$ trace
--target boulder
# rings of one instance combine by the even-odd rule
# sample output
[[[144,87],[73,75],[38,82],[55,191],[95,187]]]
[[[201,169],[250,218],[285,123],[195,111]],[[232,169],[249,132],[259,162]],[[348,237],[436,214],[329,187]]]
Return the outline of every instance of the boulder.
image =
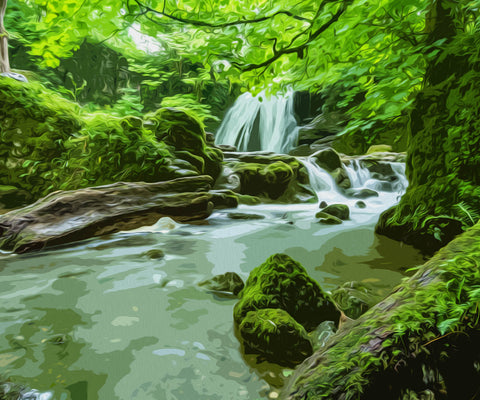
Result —
[[[342,189],[347,189],[351,187],[351,181],[345,168],[343,166],[339,168],[338,168],[331,172],[331,175],[333,178],[338,187]]]
[[[351,197],[360,199],[364,199],[372,197],[377,197],[380,195],[374,190],[366,188],[358,189],[350,188],[352,189],[347,189],[345,192],[346,195]]]
[[[249,311],[241,322],[238,328],[238,334],[242,340],[245,353],[261,354],[266,359],[271,362],[286,366],[293,366],[299,364],[313,353],[312,343],[304,327],[292,318],[289,313],[281,309],[276,309],[267,308],[254,311]]]
[[[355,207],[362,209],[366,208],[366,203],[362,201],[358,201],[355,203]]]
[[[241,277],[237,274],[233,272],[228,272],[223,274],[217,275],[210,279],[200,282],[198,286],[204,287],[208,290],[215,292],[224,292],[231,293],[236,296],[237,296],[244,287],[244,283]]]
[[[338,321],[340,313],[336,308],[329,295],[322,290],[316,281],[309,277],[303,266],[285,254],[275,254],[267,259],[264,263],[252,270],[240,295],[240,299],[234,309],[234,320],[237,325],[241,324],[248,312],[266,308],[281,309],[285,311],[308,331],[312,330],[320,323],[325,320]]]
[[[349,208],[347,205],[341,204],[332,204],[328,206],[321,210],[324,213],[326,213],[336,217],[342,220],[346,220],[349,219]]]
[[[148,123],[153,126],[153,131],[157,140],[162,141],[173,148],[175,156],[190,163],[195,169],[198,174],[206,174],[215,179],[218,177],[221,171],[221,163],[223,159],[223,154],[221,150],[207,144],[207,136],[201,123],[193,116],[181,110],[173,108],[161,108],[149,116]]]
[[[342,163],[339,155],[334,149],[329,148],[318,151],[309,157],[314,160],[317,165],[329,172],[332,172],[342,167]]]
[[[237,194],[230,190],[213,190],[209,192],[212,195],[211,200],[213,203],[215,209],[223,209],[234,208],[238,207],[239,202],[239,198]]]
[[[322,212],[318,212],[315,216],[316,218],[320,218],[318,222],[324,224],[329,225],[342,224],[342,220],[336,217],[325,212],[320,211]]]

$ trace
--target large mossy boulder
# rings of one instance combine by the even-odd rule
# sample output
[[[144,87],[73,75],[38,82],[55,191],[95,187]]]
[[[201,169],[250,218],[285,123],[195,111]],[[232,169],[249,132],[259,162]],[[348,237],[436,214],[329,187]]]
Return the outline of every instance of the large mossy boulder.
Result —
[[[259,354],[268,360],[283,365],[296,365],[312,353],[312,343],[306,333],[312,331],[322,322],[328,320],[337,322],[340,316],[339,312],[329,296],[320,287],[317,282],[310,278],[303,266],[285,254],[275,254],[270,257],[262,264],[251,272],[240,295],[240,299],[234,309],[234,320],[246,352]]]
[[[269,361],[288,366],[297,365],[313,353],[313,348],[312,343],[304,327],[296,321],[285,311],[281,309],[274,309],[267,308],[256,311],[249,311],[238,327],[238,332],[243,341],[244,349],[246,353],[255,353],[264,355]]]
[[[304,185],[308,179],[302,165],[299,161],[292,157],[289,162],[272,160],[270,163],[248,162],[231,162],[228,167],[229,175],[226,179],[236,178],[238,185],[231,189],[243,195],[255,196],[264,198],[268,200],[281,201],[299,201],[312,195],[306,191]]]
[[[196,118],[185,111],[173,108],[161,108],[153,114],[149,116],[149,120],[154,126],[153,130],[156,138],[170,146],[178,157],[189,162],[193,167],[197,173],[211,175],[215,180],[221,172],[221,163],[223,159],[223,154],[221,150],[207,144],[207,137],[203,125]]]
[[[285,254],[275,254],[270,257],[262,264],[251,272],[240,295],[241,299],[234,307],[234,320],[239,325],[248,312],[266,308],[278,308],[287,312],[309,332],[324,320],[338,321],[339,313],[328,295],[320,287],[317,282],[310,277],[303,266]]]

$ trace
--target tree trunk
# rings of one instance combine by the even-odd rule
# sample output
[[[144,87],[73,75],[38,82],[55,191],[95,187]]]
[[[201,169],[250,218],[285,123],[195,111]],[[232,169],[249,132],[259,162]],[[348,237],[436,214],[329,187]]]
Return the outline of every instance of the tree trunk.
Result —
[[[348,400],[352,399],[425,400],[458,400],[478,398],[480,391],[480,302],[480,271],[478,261],[480,257],[480,223],[454,240],[429,261],[417,270],[414,276],[406,280],[387,297],[358,319],[343,326],[325,346],[301,364],[289,381],[283,393],[283,398],[291,400],[309,399]]]
[[[213,196],[207,192],[211,187],[213,180],[208,176],[181,177],[170,181],[152,183],[138,182],[134,183],[124,182],[70,191],[56,191],[24,208],[12,211],[0,216],[0,249],[19,253],[38,250],[48,246],[54,246],[125,230],[135,229],[142,226],[154,224],[160,217],[167,216],[181,222],[204,219],[210,215],[213,207]]]
[[[5,29],[4,24],[4,18],[6,10],[7,4],[7,0],[0,0],[0,73],[10,72],[9,58],[8,53],[8,35]]]
[[[479,69],[471,60],[476,49],[471,43],[475,35],[456,34],[465,30],[461,25],[462,16],[455,1],[446,0],[433,2],[427,22],[427,45],[444,39],[443,49],[427,68],[424,80],[424,88],[418,93],[409,117],[408,132],[409,143],[406,166],[406,173],[409,183],[409,187],[397,206],[388,210],[381,216],[375,232],[420,248],[424,253],[432,254],[478,220],[480,209],[480,156],[480,143],[478,136],[477,116],[480,111]]]

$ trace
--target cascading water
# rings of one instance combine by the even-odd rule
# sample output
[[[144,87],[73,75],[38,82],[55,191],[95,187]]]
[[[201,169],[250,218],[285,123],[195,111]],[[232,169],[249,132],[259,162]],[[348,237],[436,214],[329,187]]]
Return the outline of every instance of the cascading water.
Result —
[[[345,165],[345,167],[353,188],[359,188],[364,186],[369,179],[371,179],[371,175],[370,171],[366,168],[362,166],[358,159],[353,159],[350,165]]]
[[[286,153],[296,146],[299,128],[294,115],[293,90],[284,95],[267,96],[264,91],[255,96],[248,92],[239,96],[232,108],[228,111],[216,135],[216,143],[235,146],[240,151],[272,151],[278,153]]]
[[[371,189],[378,192],[378,197],[374,196],[363,202],[382,204],[394,204],[398,201],[398,197],[404,193],[408,185],[408,182],[405,176],[405,164],[398,162],[390,162],[392,175],[388,179],[390,180],[378,179],[357,159],[353,159],[349,165],[343,164],[343,167],[347,173],[351,183],[350,190],[355,189]],[[349,196],[346,191],[339,188],[330,174],[319,166],[313,158],[307,157],[305,158],[299,158],[307,171],[311,188],[316,194],[318,201],[325,201],[328,203],[337,202],[347,204],[352,208],[359,199]]]

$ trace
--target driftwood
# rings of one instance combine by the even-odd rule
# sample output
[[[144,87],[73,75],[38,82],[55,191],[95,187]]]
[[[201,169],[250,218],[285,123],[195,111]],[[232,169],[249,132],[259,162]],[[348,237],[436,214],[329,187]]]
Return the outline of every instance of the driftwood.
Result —
[[[413,276],[405,280],[386,298],[358,319],[347,323],[335,334],[325,346],[301,364],[290,378],[282,392],[282,398],[291,400],[306,399],[389,399],[447,399],[454,400],[479,398],[480,394],[480,225],[478,224],[454,240],[418,269]]]
[[[213,207],[209,191],[213,179],[207,176],[181,178],[165,182],[151,183],[120,183],[71,191],[56,191],[28,206],[0,216],[0,249],[19,253],[37,250],[45,247],[67,243],[124,230],[128,230],[155,223],[161,216],[168,216],[180,222],[203,219],[209,216]]]

